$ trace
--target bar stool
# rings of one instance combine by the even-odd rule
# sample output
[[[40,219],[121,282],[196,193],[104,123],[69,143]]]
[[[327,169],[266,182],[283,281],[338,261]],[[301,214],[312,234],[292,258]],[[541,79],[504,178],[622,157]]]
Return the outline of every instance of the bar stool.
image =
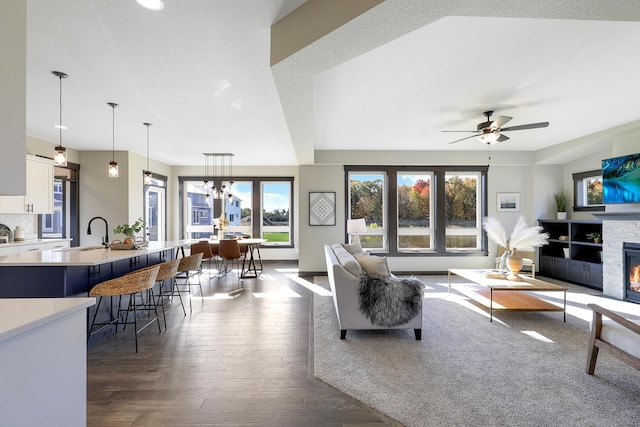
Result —
[[[168,312],[165,308],[165,298],[169,297],[178,296],[185,316],[186,316],[186,312],[180,293],[174,291],[174,283],[178,270],[180,259],[177,259],[168,261],[138,270],[136,271],[140,271],[153,268],[157,266],[159,269],[155,282],[159,284],[159,301],[154,301],[153,304],[162,306],[163,318],[163,322],[166,330],[167,326],[166,319],[166,313]],[[166,281],[170,281],[171,287],[167,290],[163,290],[163,286]],[[149,298],[147,309],[151,309],[151,298]],[[174,307],[173,307],[168,311],[171,311]]]
[[[202,303],[204,303],[203,294],[200,277],[200,270],[203,253],[198,253],[196,254],[181,258],[178,267],[178,272],[175,279],[175,286],[178,293],[182,292],[178,289],[180,285],[184,285],[188,287],[190,309],[190,313],[192,312],[191,291],[191,277],[196,276],[198,277],[198,285],[200,288],[200,292]],[[184,279],[184,283],[178,283],[178,279]]]
[[[138,351],[138,333],[143,330],[156,320],[160,333],[161,329],[157,309],[155,309],[155,317],[139,329],[137,322],[137,310],[139,306],[135,301],[135,295],[139,293],[142,297],[142,292],[149,290],[151,296],[155,299],[153,295],[153,289],[160,266],[154,266],[154,267],[134,272],[130,274],[103,282],[93,287],[88,296],[99,297],[91,325],[90,325],[87,338],[101,330],[108,325],[115,325],[115,333],[117,334],[118,325],[123,324],[125,329],[127,324],[134,324],[134,330],[135,346],[136,354]],[[112,308],[110,308],[111,321],[102,323],[96,323],[96,319],[103,296],[118,297],[118,303],[115,318],[113,316]],[[121,308],[122,296],[128,296],[129,300],[125,309]],[[130,312],[133,312],[133,321],[129,323],[128,318]],[[122,311],[126,313],[125,320],[120,321]],[[94,326],[99,326],[98,330],[93,330]]]

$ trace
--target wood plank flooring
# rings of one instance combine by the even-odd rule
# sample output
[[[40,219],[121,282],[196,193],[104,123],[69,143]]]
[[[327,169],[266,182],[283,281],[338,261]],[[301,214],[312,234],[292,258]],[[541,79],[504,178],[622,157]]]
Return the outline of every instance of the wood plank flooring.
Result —
[[[294,263],[265,263],[265,270],[258,279],[245,279],[242,283],[245,290],[235,299],[226,298],[226,293],[238,287],[236,276],[210,280],[207,273],[203,273],[204,304],[198,296],[193,299],[193,313],[186,302],[187,317],[178,307],[167,314],[167,330],[159,334],[156,328],[147,328],[139,334],[139,353],[135,354],[132,330],[128,328],[88,349],[88,383],[87,426],[326,426],[372,427],[400,425],[323,383],[313,378],[312,319],[312,292],[289,278],[284,273],[296,275]]]

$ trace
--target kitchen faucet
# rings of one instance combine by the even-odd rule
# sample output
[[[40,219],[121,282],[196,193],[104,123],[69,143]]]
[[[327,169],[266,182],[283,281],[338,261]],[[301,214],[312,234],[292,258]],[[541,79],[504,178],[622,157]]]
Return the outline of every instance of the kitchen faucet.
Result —
[[[108,230],[109,228],[107,220],[105,218],[98,216],[91,218],[88,224],[87,232],[88,236],[92,234],[91,229],[91,224],[93,220],[97,219],[101,219],[105,224],[105,235],[102,239],[102,243],[101,243],[105,248],[105,249],[109,247],[109,239]]]

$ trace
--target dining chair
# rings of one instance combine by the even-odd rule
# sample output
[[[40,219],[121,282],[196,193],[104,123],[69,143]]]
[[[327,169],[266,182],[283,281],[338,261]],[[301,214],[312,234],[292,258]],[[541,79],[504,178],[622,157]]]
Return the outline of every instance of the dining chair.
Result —
[[[210,279],[212,278],[211,271],[211,262],[214,258],[214,256],[211,248],[211,244],[207,241],[200,241],[195,243],[190,246],[190,255],[194,255],[198,253],[202,253],[202,262],[207,262],[207,265]]]
[[[138,333],[155,321],[156,321],[160,333],[161,329],[157,308],[154,308],[155,316],[147,323],[138,330],[138,309],[140,305],[136,303],[135,296],[139,293],[141,297],[144,291],[150,291],[151,295],[154,300],[153,289],[160,267],[155,265],[151,268],[140,270],[134,272],[118,278],[108,280],[98,284],[90,290],[89,296],[94,297],[98,297],[98,303],[95,309],[92,321],[88,331],[88,338],[109,325],[114,325],[116,335],[118,330],[118,325],[124,325],[123,330],[128,323],[134,325],[135,352],[138,353]],[[96,323],[96,318],[101,304],[105,296],[118,298],[118,304],[114,314],[112,305],[108,308],[112,319],[108,322]],[[129,296],[126,308],[122,308],[122,296]],[[128,321],[129,313],[133,313],[133,321]],[[120,321],[122,312],[126,313],[124,321]],[[97,325],[98,329],[94,330]],[[110,300],[112,304],[112,298]]]
[[[235,266],[237,271],[238,283],[240,283],[242,274],[241,273],[241,263],[244,262],[244,258],[245,254],[241,252],[240,247],[237,240],[233,239],[223,239],[219,241],[219,247],[218,254],[222,262],[222,266],[221,270],[227,273],[233,272]],[[233,292],[241,290],[240,288]]]

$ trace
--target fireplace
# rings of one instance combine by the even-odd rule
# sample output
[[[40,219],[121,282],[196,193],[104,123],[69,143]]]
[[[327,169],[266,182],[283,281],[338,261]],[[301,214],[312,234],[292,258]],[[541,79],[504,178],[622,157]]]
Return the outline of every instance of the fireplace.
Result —
[[[625,300],[640,303],[640,243],[633,243],[625,242],[623,245],[624,273],[625,289]]]

